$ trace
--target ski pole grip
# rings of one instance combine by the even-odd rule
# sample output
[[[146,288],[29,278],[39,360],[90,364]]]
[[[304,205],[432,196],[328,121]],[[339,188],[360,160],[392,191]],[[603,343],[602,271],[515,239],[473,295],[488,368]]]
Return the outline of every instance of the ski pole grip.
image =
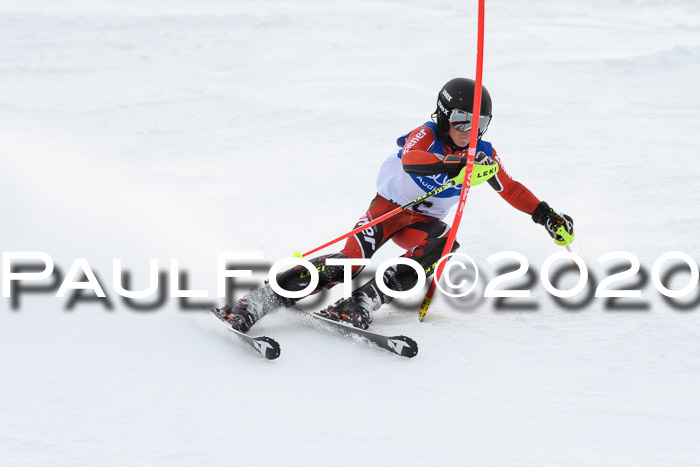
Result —
[[[555,243],[561,246],[567,246],[572,243],[575,237],[575,235],[573,234],[569,234],[563,226],[560,226],[557,230],[557,234],[561,236],[564,240],[563,242],[561,241],[555,240]]]

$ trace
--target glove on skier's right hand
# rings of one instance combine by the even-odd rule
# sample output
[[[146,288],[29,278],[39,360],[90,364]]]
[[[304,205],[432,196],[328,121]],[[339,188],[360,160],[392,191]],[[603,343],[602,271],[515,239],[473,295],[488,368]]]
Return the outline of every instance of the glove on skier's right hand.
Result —
[[[449,155],[443,159],[443,165],[445,168],[445,172],[450,179],[453,180],[457,178],[462,174],[462,181],[463,181],[464,168],[466,167],[467,158],[462,156],[453,155]],[[457,181],[456,185],[457,184],[461,183],[461,181]]]
[[[443,162],[448,168],[447,174],[450,179],[455,182],[455,185],[463,184],[465,176],[467,159],[466,157],[456,156],[447,156]],[[484,175],[476,182],[473,176],[472,178],[472,186],[477,185],[489,179],[498,172],[498,167],[496,166],[495,170],[481,170],[482,167],[474,167],[472,173],[477,172]],[[475,156],[475,164],[482,166],[493,166],[497,164],[489,157],[483,152],[483,151],[479,151]]]

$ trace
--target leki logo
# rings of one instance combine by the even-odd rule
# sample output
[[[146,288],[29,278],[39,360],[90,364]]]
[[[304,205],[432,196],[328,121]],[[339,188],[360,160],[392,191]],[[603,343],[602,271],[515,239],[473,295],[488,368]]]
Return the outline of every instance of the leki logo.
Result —
[[[486,172],[477,174],[477,178],[482,178],[494,174],[496,170],[496,168],[494,167]]]
[[[447,102],[451,102],[452,96],[444,89],[442,91],[442,95],[449,101]]]
[[[299,277],[302,279],[306,277],[310,277],[311,274],[309,270],[305,270],[307,271],[301,273]],[[320,265],[316,268],[319,273],[325,271],[325,264],[321,264],[323,265]]]

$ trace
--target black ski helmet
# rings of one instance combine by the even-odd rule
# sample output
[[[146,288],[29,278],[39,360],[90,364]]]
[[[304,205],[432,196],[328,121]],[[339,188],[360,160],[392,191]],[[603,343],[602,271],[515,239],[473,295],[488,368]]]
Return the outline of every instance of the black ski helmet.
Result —
[[[451,139],[448,134],[450,125],[449,120],[450,112],[454,109],[464,110],[470,113],[473,111],[475,85],[475,81],[467,78],[454,78],[446,83],[439,92],[437,102],[437,107],[435,113],[437,126],[443,137],[453,144]],[[480,113],[482,117],[489,116],[489,122],[492,115],[492,103],[490,95],[487,89],[482,85]],[[479,138],[486,132],[487,127],[479,130]]]

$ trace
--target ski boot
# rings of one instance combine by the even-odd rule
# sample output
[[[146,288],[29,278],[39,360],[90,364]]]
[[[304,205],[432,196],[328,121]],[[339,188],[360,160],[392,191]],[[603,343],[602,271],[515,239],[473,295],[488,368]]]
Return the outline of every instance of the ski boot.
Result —
[[[242,298],[233,304],[229,304],[221,308],[217,308],[215,311],[236,330],[243,333],[246,333],[258,319],[260,315],[260,306],[244,298]]]
[[[344,321],[349,323],[358,328],[367,329],[373,320],[373,313],[376,309],[373,305],[372,300],[368,295],[362,292],[353,292],[352,296],[346,299],[342,299],[325,309],[320,311],[319,315],[334,321]]]
[[[358,328],[367,329],[372,322],[374,311],[378,310],[382,304],[390,303],[393,298],[380,291],[376,284],[376,279],[373,279],[355,290],[349,298],[341,299],[320,312],[319,315],[328,319],[347,322]],[[393,268],[388,268],[384,274],[384,282],[389,288],[399,291],[403,290],[399,281]]]
[[[262,288],[254,290],[235,303],[227,305],[222,308],[216,309],[217,314],[223,319],[231,324],[234,329],[244,333],[248,331],[258,320],[271,311],[281,308],[288,308],[295,304],[298,299],[292,299],[281,296],[274,292],[268,282]],[[342,253],[334,253],[309,260],[317,269],[319,276],[319,283],[316,289],[312,293],[316,293],[324,288],[335,285],[343,280],[344,271],[342,266],[326,266],[325,262],[327,258],[346,258]],[[301,265],[278,274],[277,279],[278,284],[285,290],[296,291],[304,289],[310,282],[310,274]]]
[[[223,319],[231,324],[234,329],[244,333],[248,331],[261,317],[278,308],[291,306],[293,302],[276,294],[267,283],[262,287],[252,291],[236,302],[216,309],[217,314]]]

